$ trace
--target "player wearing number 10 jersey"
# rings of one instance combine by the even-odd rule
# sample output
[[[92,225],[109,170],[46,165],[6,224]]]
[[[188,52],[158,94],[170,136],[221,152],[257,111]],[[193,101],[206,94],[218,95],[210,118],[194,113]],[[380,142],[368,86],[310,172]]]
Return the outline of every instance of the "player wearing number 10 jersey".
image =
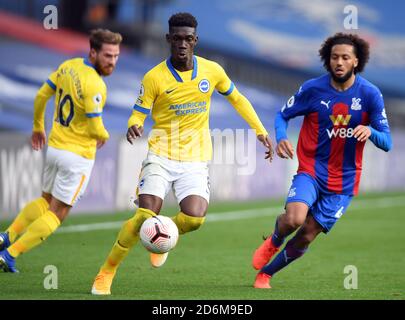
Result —
[[[50,133],[43,177],[42,196],[26,205],[6,231],[0,234],[0,268],[7,272],[18,272],[15,266],[15,260],[19,255],[28,251],[42,242],[55,231],[84,192],[88,183],[95,159],[96,149],[101,147],[109,138],[109,134],[104,127],[101,116],[106,99],[106,86],[102,78],[111,74],[115,67],[119,54],[119,45],[122,40],[121,35],[108,30],[98,29],[92,31],[90,37],[90,52],[88,58],[77,58],[65,61],[48,79],[39,90],[34,103],[34,117],[31,143],[34,150],[40,150],[46,142],[44,119],[46,104],[50,97],[55,95],[55,109],[52,128]]]

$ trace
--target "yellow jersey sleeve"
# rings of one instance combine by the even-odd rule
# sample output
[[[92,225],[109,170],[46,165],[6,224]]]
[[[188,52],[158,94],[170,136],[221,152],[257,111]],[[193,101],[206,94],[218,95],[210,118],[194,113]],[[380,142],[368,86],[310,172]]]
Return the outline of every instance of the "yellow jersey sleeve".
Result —
[[[34,105],[33,128],[33,132],[41,132],[45,131],[44,119],[45,115],[46,105],[47,101],[54,95],[57,85],[58,73],[60,66],[58,69],[51,73],[48,78],[38,91],[34,101]]]
[[[249,125],[253,129],[254,129],[257,135],[265,135],[263,136],[269,135],[267,131],[264,127],[259,118],[253,107],[247,98],[238,91],[236,87],[234,87],[232,93],[227,96],[227,99],[236,110],[241,116]]]
[[[33,129],[32,132],[45,132],[45,126],[44,121],[46,106],[47,101],[55,94],[55,90],[48,84],[49,78],[41,87],[38,92],[35,98],[34,103]]]
[[[58,70],[57,70],[52,73],[51,73],[46,82],[49,86],[51,88],[55,91],[57,86],[58,75],[59,67]]]
[[[215,63],[215,68],[216,80],[217,82],[215,88],[219,93],[225,96],[227,96],[232,93],[234,89],[234,85],[233,83],[227,75],[225,71],[219,64]]]
[[[268,135],[268,134],[256,113],[253,107],[247,98],[239,92],[232,81],[230,80],[225,71],[219,64],[215,64],[217,77],[217,83],[215,88],[220,94],[224,95],[231,104],[241,116],[249,125],[253,129],[254,129],[257,135]]]
[[[103,83],[96,81],[87,83],[86,91],[84,99],[85,113],[88,120],[87,122],[90,136],[95,139],[104,141],[109,139],[109,135],[107,131],[104,126],[102,119],[102,112],[105,104],[106,96],[106,91]]]
[[[153,105],[158,95],[158,85],[152,73],[153,72],[148,72],[144,77],[141,84],[139,95],[134,106],[133,105],[133,110],[131,115],[128,121],[128,128],[129,128],[135,125],[139,126],[143,126],[143,124]]]

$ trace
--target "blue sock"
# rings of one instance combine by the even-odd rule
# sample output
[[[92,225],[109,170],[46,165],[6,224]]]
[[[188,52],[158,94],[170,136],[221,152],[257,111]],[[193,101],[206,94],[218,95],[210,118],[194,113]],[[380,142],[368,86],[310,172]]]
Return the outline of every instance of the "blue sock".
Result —
[[[278,220],[277,218],[274,231],[272,237],[272,242],[276,247],[280,247],[283,243],[285,239],[285,237],[280,236],[280,235],[278,231]]]
[[[292,238],[287,244],[283,250],[276,256],[272,262],[261,269],[261,272],[263,272],[271,276],[280,270],[285,267],[293,261],[300,257],[305,253],[307,249],[302,250],[294,248],[293,244],[294,242]]]

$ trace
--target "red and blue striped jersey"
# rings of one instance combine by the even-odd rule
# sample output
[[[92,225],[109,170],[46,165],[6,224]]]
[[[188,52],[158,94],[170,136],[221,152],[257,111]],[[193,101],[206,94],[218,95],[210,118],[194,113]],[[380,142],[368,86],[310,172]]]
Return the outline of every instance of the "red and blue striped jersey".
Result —
[[[322,190],[340,194],[357,195],[362,168],[362,159],[365,142],[359,142],[353,135],[353,130],[359,125],[369,125],[377,131],[390,133],[382,95],[379,89],[374,85],[357,74],[354,84],[342,93],[331,86],[331,76],[327,74],[318,78],[309,80],[302,85],[297,93],[288,100],[281,110],[281,115],[286,121],[297,116],[305,116],[299,135],[297,150],[297,155],[299,163],[298,173],[308,173],[316,179]]]

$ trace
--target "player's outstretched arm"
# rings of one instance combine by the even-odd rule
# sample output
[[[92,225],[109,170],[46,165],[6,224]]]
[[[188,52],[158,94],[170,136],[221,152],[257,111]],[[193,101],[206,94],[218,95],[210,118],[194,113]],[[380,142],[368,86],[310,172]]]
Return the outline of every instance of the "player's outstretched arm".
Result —
[[[389,132],[380,131],[376,129],[371,126],[358,125],[354,130],[353,132],[354,136],[357,140],[361,142],[365,142],[368,138],[372,141],[375,146],[387,152],[392,148],[392,141],[391,136]]]
[[[110,137],[108,132],[105,128],[103,123],[101,115],[92,117],[87,116],[89,134],[92,138],[96,139],[98,143],[97,147],[100,148],[109,138]]]
[[[294,155],[294,149],[290,142],[289,141],[287,135],[288,121],[284,119],[283,115],[282,114],[280,110],[276,115],[275,120],[275,128],[277,144],[276,148],[276,152],[279,157],[285,159],[293,159]]]
[[[132,113],[128,121],[128,128],[126,136],[127,140],[130,144],[133,144],[133,141],[138,138],[142,136],[144,130],[143,125],[146,118],[150,110],[146,111],[147,109],[136,106],[132,112]],[[140,108],[141,112],[136,109]]]
[[[361,125],[359,125],[354,129],[353,134],[354,138],[356,138],[359,142],[363,142],[367,140],[371,135],[371,128],[367,126]]]
[[[34,108],[33,127],[31,139],[31,145],[33,149],[37,151],[42,149],[46,142],[46,136],[44,120],[47,101],[55,94],[55,85],[49,80],[43,84],[37,93],[34,102]]]
[[[33,149],[33,150],[38,151],[42,149],[46,143],[46,135],[45,131],[41,131],[43,132],[32,132],[31,141],[31,145]]]
[[[267,150],[265,153],[265,159],[267,159],[271,162],[273,159],[274,152],[271,140],[269,136],[261,134],[257,136],[258,140],[264,145]]]
[[[359,125],[354,129],[353,133],[355,138],[359,141],[364,142],[368,139],[370,139],[376,147],[383,150],[387,152],[392,148],[392,141],[388,121],[387,115],[385,110],[383,96],[379,90],[375,90],[373,99],[371,99],[372,103],[370,107],[369,120],[370,118],[370,126]]]
[[[374,91],[374,98],[370,107],[370,112],[369,116],[370,120],[370,126],[359,125],[355,128],[353,132],[353,136],[360,142],[364,142],[368,139],[370,139],[376,147],[381,149],[387,152],[392,148],[392,141],[386,112],[384,106],[383,96],[379,90]]]
[[[127,136],[127,141],[131,144],[133,144],[133,141],[138,138],[142,136],[144,129],[143,131],[143,126],[134,125],[129,128],[128,127],[126,138]]]
[[[231,94],[227,95],[226,98],[241,116],[249,125],[249,126],[255,130],[258,139],[267,149],[265,153],[266,154],[265,159],[269,159],[270,163],[272,161],[274,152],[271,140],[268,135],[267,131],[264,127],[253,107],[247,98],[240,93],[235,87]]]
[[[279,142],[276,147],[276,152],[279,157],[285,159],[293,159],[294,155],[294,149],[291,143],[286,139],[284,139]]]

